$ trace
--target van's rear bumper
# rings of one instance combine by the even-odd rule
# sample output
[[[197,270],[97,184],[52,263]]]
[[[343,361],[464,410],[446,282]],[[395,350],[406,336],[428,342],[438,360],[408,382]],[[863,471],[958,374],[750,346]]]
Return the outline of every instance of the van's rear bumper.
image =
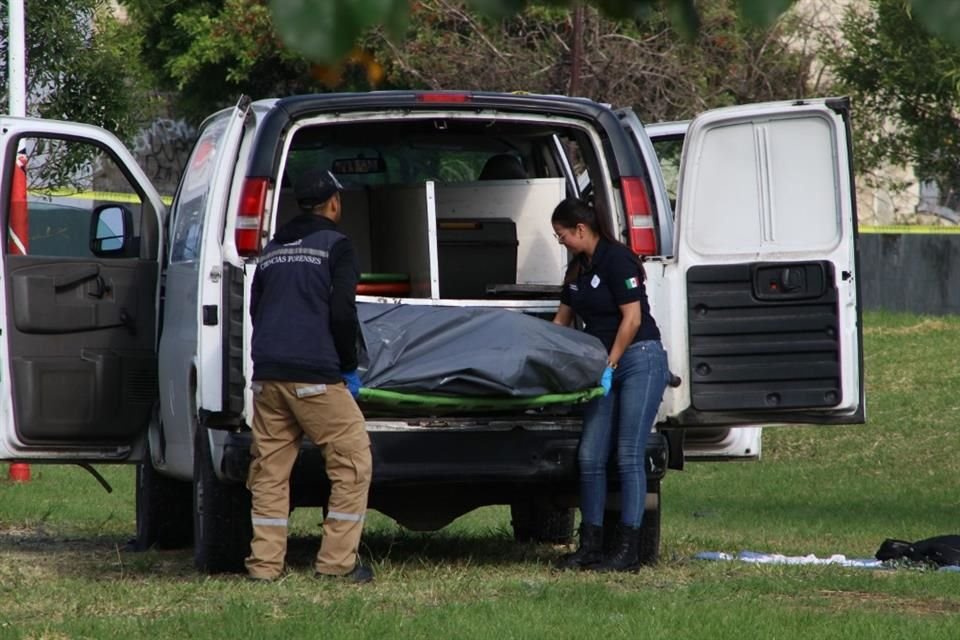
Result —
[[[532,429],[519,427],[507,430],[460,430],[426,429],[370,432],[373,457],[372,503],[378,491],[389,492],[391,488],[448,485],[460,485],[488,492],[496,486],[508,491],[518,489],[528,490],[538,485],[569,489],[575,493],[577,484],[577,451],[579,432],[575,430]],[[322,492],[328,486],[321,449],[305,439],[292,476],[295,499],[311,486]],[[246,480],[250,459],[251,433],[230,433],[225,443],[222,474],[226,480],[242,482]],[[668,451],[666,440],[660,433],[652,433],[648,442],[646,467],[649,480],[662,479],[667,467]],[[611,466],[611,481],[616,482],[615,466]]]

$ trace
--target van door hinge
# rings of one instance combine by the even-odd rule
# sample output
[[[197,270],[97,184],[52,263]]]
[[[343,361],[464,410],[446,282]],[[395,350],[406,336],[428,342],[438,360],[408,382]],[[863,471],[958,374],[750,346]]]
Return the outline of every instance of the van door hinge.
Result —
[[[210,281],[214,283],[218,283],[221,279],[222,275],[221,268],[218,266],[214,266],[211,270],[209,275]]]

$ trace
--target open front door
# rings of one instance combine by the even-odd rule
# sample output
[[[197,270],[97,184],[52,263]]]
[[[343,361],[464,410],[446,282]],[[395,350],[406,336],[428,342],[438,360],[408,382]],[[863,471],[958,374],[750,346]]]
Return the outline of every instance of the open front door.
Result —
[[[734,424],[811,423],[829,424],[862,423],[865,415],[856,249],[856,212],[849,138],[848,102],[840,99],[742,106],[707,112],[692,122],[684,144],[677,208],[678,225],[676,291],[683,299],[683,320],[672,325],[673,344],[686,344],[684,363],[673,363],[684,380],[678,423],[684,426]]]
[[[114,136],[99,128],[71,123],[13,118],[0,119],[0,204],[6,233],[0,287],[0,459],[101,460],[134,460],[157,395],[156,358],[156,309],[161,220],[164,213],[162,201],[128,151]]]
[[[234,109],[226,109],[204,121],[190,156],[172,208],[169,257],[165,273],[165,298],[158,368],[163,387],[161,409],[163,445],[153,447],[156,454],[181,449],[182,455],[166,455],[168,460],[191,461],[194,438],[194,426],[199,410],[223,411],[223,376],[224,326],[229,320],[223,301],[223,287],[235,286],[232,281],[224,283],[222,244],[224,221],[232,193],[231,184],[251,100],[243,96]],[[170,470],[186,478],[192,475],[192,466]]]

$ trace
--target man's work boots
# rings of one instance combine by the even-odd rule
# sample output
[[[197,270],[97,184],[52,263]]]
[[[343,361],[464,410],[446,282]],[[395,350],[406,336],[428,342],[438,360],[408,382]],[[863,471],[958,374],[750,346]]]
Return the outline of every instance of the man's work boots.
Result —
[[[271,583],[279,581],[283,578],[290,574],[290,570],[285,562],[282,569],[279,574],[271,575],[261,574],[248,572],[245,577],[248,581],[259,583]]]
[[[592,568],[602,561],[603,539],[603,530],[601,526],[582,523],[580,527],[579,545],[577,550],[560,558],[556,565],[557,569],[574,569],[579,570]]]
[[[351,571],[346,574],[338,575],[327,574],[316,572],[315,575],[317,578],[342,580],[357,584],[362,584],[371,582],[374,577],[374,573],[371,568],[363,564],[359,560]]]

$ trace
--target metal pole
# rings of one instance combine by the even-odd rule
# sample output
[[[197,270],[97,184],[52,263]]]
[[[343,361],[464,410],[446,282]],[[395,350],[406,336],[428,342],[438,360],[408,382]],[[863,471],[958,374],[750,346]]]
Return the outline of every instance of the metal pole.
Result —
[[[9,115],[22,117],[26,115],[26,60],[25,39],[24,0],[8,0],[8,57]]]
[[[25,38],[24,0],[8,0],[8,59],[9,115],[19,117],[26,116],[26,61]],[[28,482],[31,478],[30,464],[20,462],[10,462],[8,469],[8,478],[15,482]],[[17,166],[15,172],[12,189],[18,192],[24,206],[26,203],[26,185],[23,166]],[[13,201],[17,195],[11,195],[11,209],[15,208]],[[24,223],[26,211],[24,207]]]

